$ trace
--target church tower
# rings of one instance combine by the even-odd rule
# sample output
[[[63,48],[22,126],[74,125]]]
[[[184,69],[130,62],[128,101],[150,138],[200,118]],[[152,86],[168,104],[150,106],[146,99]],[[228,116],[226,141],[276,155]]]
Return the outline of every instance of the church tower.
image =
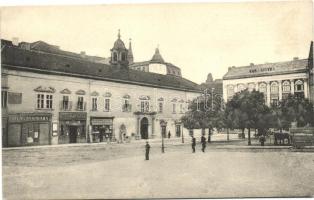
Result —
[[[129,46],[127,60],[128,58],[129,65],[133,64],[134,63],[134,59],[132,49],[131,39],[129,39]]]
[[[121,39],[120,30],[118,30],[118,38],[115,42],[113,48],[109,51],[111,51],[111,55],[110,64],[120,66],[128,66],[128,51],[125,47],[124,43]]]

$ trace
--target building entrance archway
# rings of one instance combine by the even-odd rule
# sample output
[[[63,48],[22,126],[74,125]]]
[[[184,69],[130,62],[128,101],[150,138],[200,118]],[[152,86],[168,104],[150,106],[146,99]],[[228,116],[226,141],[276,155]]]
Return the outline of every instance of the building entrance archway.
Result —
[[[145,116],[144,119],[143,117],[140,123],[140,127],[141,139],[148,139],[148,129],[149,123],[148,125],[148,120]]]

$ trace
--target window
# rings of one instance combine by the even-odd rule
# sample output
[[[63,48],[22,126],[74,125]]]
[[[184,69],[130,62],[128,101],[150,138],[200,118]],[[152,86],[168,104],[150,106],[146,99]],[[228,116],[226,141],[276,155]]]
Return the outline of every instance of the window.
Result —
[[[176,113],[176,104],[173,104],[173,113]]]
[[[295,92],[303,92],[304,88],[304,86],[303,81],[299,80],[298,79],[295,83]]]
[[[7,100],[8,92],[6,91],[1,91],[1,95],[2,99],[1,100],[2,108],[6,108],[7,106]]]
[[[157,112],[162,113],[163,111],[163,102],[159,102],[159,111]]]
[[[105,112],[109,112],[110,110],[110,98],[109,100],[108,98],[104,100],[104,110]]]
[[[129,99],[124,99],[123,106],[122,108],[123,112],[131,112],[131,105],[129,101]]]
[[[93,111],[97,111],[97,97],[93,97],[92,100],[92,109]]]
[[[278,84],[277,82],[272,82],[271,85],[270,91],[272,94],[276,94],[279,93],[279,89]]]
[[[264,100],[266,103],[267,99],[267,87],[266,83],[261,83],[259,86],[259,92],[263,93],[264,95]]]
[[[52,109],[53,101],[53,95],[49,94],[37,94],[37,109]]]
[[[115,51],[113,54],[113,60],[116,61],[117,61],[117,53]]]
[[[78,98],[77,106],[77,110],[84,110],[84,98],[80,96]]]
[[[126,54],[124,53],[122,53],[122,61],[125,61],[126,59]]]
[[[145,100],[147,101],[141,101],[141,112],[149,112],[149,101]]]
[[[282,85],[282,89],[283,93],[290,93],[290,89],[291,91],[290,86],[290,85],[289,81],[284,81]]]
[[[63,96],[62,106],[63,110],[69,110],[69,96]]]
[[[48,109],[52,109],[52,104],[53,98],[52,100],[52,95],[46,95],[46,108]]]

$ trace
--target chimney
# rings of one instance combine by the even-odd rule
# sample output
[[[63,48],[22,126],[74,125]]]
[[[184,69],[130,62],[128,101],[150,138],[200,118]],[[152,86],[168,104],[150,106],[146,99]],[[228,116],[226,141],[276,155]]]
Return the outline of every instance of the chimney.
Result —
[[[85,59],[86,53],[85,51],[81,51],[80,54],[80,55],[83,59],[84,57]]]
[[[298,60],[299,58],[298,57],[294,57],[293,60]]]
[[[14,46],[18,46],[19,42],[19,39],[17,37],[13,37],[12,39],[12,43]]]
[[[250,63],[250,66],[254,66],[254,63]]]

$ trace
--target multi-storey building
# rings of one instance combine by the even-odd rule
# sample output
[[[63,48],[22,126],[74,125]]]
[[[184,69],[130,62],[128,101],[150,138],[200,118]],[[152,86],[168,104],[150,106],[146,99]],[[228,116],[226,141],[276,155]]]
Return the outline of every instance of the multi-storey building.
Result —
[[[111,50],[110,64],[104,64],[106,59],[92,57],[85,55],[62,51],[52,47],[45,43],[39,42],[35,45],[23,42],[18,44],[2,39],[1,53],[2,59],[2,134],[4,146],[15,146],[53,144],[115,140],[159,138],[161,134],[160,121],[167,121],[166,132],[170,131],[173,136],[180,137],[185,131],[188,136],[188,131],[184,129],[180,121],[181,116],[187,111],[188,103],[200,94],[199,85],[181,77],[146,72],[129,69],[128,64],[133,62],[133,56],[129,50],[125,48],[119,34],[118,38]]]
[[[245,89],[247,89],[251,91],[255,89],[256,90],[264,93],[265,102],[269,105],[273,103],[276,103],[280,100],[287,97],[289,94],[293,94],[301,96],[309,99],[309,59],[301,59],[295,58],[291,61],[273,63],[259,64],[256,65],[252,63],[248,66],[238,67],[229,67],[228,72],[224,75],[223,80],[223,92],[224,100],[226,101],[232,98],[235,93]]]

